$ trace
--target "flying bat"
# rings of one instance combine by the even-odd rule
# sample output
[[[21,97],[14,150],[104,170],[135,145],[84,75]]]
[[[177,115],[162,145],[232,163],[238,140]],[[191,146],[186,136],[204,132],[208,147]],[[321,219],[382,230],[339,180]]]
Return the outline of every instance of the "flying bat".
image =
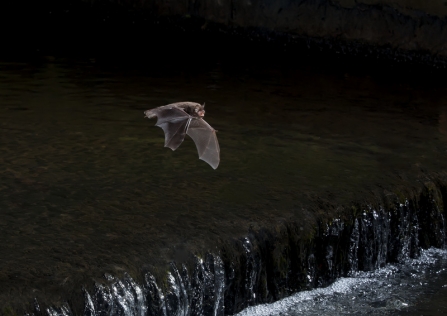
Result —
[[[200,159],[206,161],[214,170],[218,167],[220,160],[220,150],[216,134],[216,130],[211,127],[203,118],[205,114],[204,105],[192,102],[178,102],[148,110],[144,112],[146,118],[150,118],[157,117],[157,121],[156,125],[162,128],[165,134],[165,147],[168,147],[174,151],[181,145],[187,133],[192,138],[196,145]]]

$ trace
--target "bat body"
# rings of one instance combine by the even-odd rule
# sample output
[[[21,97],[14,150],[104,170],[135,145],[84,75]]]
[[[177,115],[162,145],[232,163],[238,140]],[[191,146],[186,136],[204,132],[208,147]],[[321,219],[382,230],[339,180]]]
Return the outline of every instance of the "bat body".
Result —
[[[218,167],[220,160],[220,150],[215,130],[202,118],[205,114],[204,105],[192,102],[177,102],[145,111],[144,113],[147,118],[157,117],[157,121],[156,125],[163,129],[165,136],[165,147],[169,147],[174,151],[181,145],[187,133],[193,139],[196,145],[200,159],[206,161],[214,170]]]

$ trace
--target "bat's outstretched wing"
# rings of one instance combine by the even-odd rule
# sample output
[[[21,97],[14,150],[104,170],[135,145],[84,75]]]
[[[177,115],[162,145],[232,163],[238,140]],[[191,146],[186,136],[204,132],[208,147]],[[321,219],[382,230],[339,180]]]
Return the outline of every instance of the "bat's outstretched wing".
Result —
[[[173,150],[176,150],[184,140],[188,127],[189,121],[193,118],[184,111],[178,108],[174,107],[161,107],[154,110],[158,110],[154,113],[157,117],[157,121],[156,125],[162,128],[165,134],[165,147],[168,147]],[[148,110],[148,114],[150,114]]]
[[[144,112],[146,117],[150,118],[157,117],[157,121],[156,125],[162,128],[165,134],[165,146],[175,150],[181,145],[187,133],[193,139],[196,145],[200,159],[206,161],[214,170],[218,167],[220,160],[220,150],[215,130],[200,117],[204,114],[203,106],[190,102],[181,102],[159,107]]]
[[[220,150],[215,130],[206,122],[202,119],[192,117],[186,132],[194,141],[196,145],[199,155],[199,159],[203,160],[208,163],[211,167],[215,169],[218,167],[220,160]]]

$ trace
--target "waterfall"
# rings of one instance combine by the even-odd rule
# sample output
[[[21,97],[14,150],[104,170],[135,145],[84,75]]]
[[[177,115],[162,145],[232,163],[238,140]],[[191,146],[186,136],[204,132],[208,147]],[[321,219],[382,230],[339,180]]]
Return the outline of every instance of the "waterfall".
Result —
[[[247,236],[228,244],[217,254],[208,253],[201,257],[196,256],[192,264],[178,262],[170,264],[165,280],[158,280],[148,271],[139,283],[127,274],[120,278],[105,274],[103,283],[96,283],[93,290],[84,290],[85,301],[84,316],[147,316],[157,315],[168,316],[221,316],[238,312],[248,306],[276,301],[295,292],[329,285],[339,277],[356,276],[356,272],[377,270],[389,263],[399,263],[418,257],[422,250],[432,246],[443,247],[445,243],[444,203],[437,193],[426,189],[418,198],[407,199],[402,202],[371,204],[356,207],[351,218],[336,218],[327,223],[319,222],[319,228],[313,236],[302,236],[300,222],[285,222],[273,231],[265,229],[250,231]],[[39,312],[39,306],[36,302],[35,314],[46,314],[50,316],[69,316],[73,314],[68,304],[58,307],[49,307],[43,312]]]

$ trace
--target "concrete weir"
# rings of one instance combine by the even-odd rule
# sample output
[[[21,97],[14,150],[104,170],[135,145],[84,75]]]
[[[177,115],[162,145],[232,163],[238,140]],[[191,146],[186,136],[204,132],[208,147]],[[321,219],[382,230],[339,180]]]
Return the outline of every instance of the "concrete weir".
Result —
[[[446,239],[445,225],[447,190],[445,179],[434,178],[425,182],[411,192],[383,195],[371,202],[354,205],[340,211],[338,216],[329,220],[319,220],[312,231],[305,230],[297,219],[286,220],[278,226],[253,229],[243,238],[227,242],[224,247],[183,262],[172,262],[165,278],[156,280],[149,271],[139,283],[127,274],[121,278],[105,275],[106,282],[84,291],[85,297],[84,315],[233,315],[248,306],[276,301],[296,292],[329,285],[335,280],[358,271],[370,271],[383,267],[388,263],[402,262],[407,259],[417,257],[421,249],[432,247],[444,247]],[[70,305],[49,307],[44,310],[36,303],[35,315],[73,315]]]

